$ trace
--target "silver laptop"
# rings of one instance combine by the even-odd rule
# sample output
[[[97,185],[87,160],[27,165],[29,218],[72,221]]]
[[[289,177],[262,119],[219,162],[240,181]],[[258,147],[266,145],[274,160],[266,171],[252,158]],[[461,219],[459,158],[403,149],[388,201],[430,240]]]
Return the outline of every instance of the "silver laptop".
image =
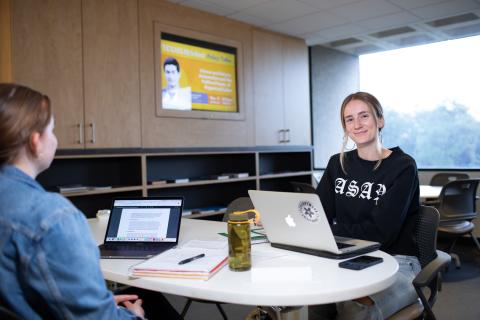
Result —
[[[109,219],[103,246],[99,246],[100,252],[102,258],[144,259],[160,253],[176,246],[178,242],[183,205],[183,197],[134,197],[132,198],[118,198],[113,200]]]
[[[340,237],[334,237],[319,198],[317,194],[249,190],[248,192],[255,208],[259,211],[264,229],[272,247],[285,249],[330,258],[343,259],[374,251],[380,248],[380,243],[356,239]]]

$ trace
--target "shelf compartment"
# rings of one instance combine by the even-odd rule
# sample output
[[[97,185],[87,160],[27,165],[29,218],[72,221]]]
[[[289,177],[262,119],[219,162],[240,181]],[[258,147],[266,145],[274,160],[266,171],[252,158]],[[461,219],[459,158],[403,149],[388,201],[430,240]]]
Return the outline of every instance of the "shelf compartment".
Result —
[[[47,190],[58,191],[58,186],[76,185],[89,186],[111,186],[112,188],[137,187],[142,185],[141,172],[141,156],[122,156],[120,157],[88,157],[66,158],[55,158],[50,167],[50,168],[41,173],[37,179]],[[89,193],[95,191],[83,191],[80,193]],[[107,191],[111,194],[111,190],[97,190],[100,191]],[[70,195],[69,192],[64,195]]]
[[[275,191],[294,192],[293,188],[290,182],[294,181],[297,182],[301,182],[311,184],[312,182],[312,174],[305,174],[307,175],[289,176],[277,178],[261,179],[260,182],[260,190],[271,191]]]
[[[120,187],[107,189],[99,190],[91,190],[76,192],[60,192],[63,196],[68,197],[84,196],[88,196],[98,194],[107,194],[123,192],[134,191],[142,191],[144,187],[140,186],[134,186],[130,187]]]
[[[216,184],[233,183],[245,181],[254,181],[257,179],[254,177],[250,177],[246,178],[236,178],[221,180],[202,180],[183,183],[169,183],[153,185],[148,185],[147,188],[149,190],[153,189],[176,188],[188,186],[209,185]]]
[[[259,175],[261,176],[265,175],[282,174],[290,174],[298,172],[312,171],[312,165],[311,152],[271,152],[267,153],[261,152],[259,154]]]
[[[230,202],[239,197],[243,197],[248,196],[248,190],[252,189],[256,189],[256,182],[252,180],[250,181],[243,181],[235,183],[201,185],[187,186],[173,188],[151,189],[148,190],[148,196],[183,196],[185,200],[184,209],[187,210],[216,206],[220,206],[227,207]]]
[[[255,153],[220,153],[218,154],[198,154],[160,155],[148,155],[146,159],[147,165],[147,181],[172,180],[183,178],[187,178],[192,181],[188,183],[200,182],[205,180],[196,181],[195,179],[228,173],[236,173],[245,172],[249,174],[249,177],[256,177],[255,162]]]
[[[73,196],[68,198],[78,209],[84,213],[87,218],[92,218],[96,217],[97,211],[103,209],[110,209],[113,199],[119,197],[142,197],[142,191],[141,190],[137,191],[132,191],[122,192],[103,194],[98,194],[88,195],[88,197],[83,196]]]
[[[301,176],[310,175],[313,173],[310,171],[299,171],[301,172],[296,172],[282,173],[270,174],[262,175],[258,178],[263,179],[284,178],[289,177],[294,177]]]

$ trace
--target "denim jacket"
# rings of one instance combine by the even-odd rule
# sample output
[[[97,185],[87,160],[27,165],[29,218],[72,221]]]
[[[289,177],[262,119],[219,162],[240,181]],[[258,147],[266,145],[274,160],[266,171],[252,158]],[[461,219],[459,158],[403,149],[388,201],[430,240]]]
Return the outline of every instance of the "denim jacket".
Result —
[[[99,252],[84,215],[71,204],[67,199],[56,193],[47,192],[34,180],[16,167],[7,165],[0,168],[0,304],[4,305],[25,319],[140,319],[125,308],[116,306],[112,294],[106,287],[99,265]]]

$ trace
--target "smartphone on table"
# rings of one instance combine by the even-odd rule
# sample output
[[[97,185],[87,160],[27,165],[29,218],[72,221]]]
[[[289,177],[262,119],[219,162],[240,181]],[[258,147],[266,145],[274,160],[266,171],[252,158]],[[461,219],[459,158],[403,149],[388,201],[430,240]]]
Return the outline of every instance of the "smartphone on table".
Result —
[[[383,262],[383,258],[371,256],[363,255],[364,256],[359,256],[352,259],[347,260],[340,262],[339,263],[339,267],[354,270],[361,270],[366,268],[380,263]]]

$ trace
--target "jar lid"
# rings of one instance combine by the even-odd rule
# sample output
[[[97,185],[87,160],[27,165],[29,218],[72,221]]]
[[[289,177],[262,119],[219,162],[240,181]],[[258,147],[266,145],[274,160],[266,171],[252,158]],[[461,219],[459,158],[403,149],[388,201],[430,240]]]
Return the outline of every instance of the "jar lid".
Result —
[[[245,221],[249,219],[248,214],[246,213],[234,214],[236,213],[233,213],[229,214],[229,220],[234,221]]]

